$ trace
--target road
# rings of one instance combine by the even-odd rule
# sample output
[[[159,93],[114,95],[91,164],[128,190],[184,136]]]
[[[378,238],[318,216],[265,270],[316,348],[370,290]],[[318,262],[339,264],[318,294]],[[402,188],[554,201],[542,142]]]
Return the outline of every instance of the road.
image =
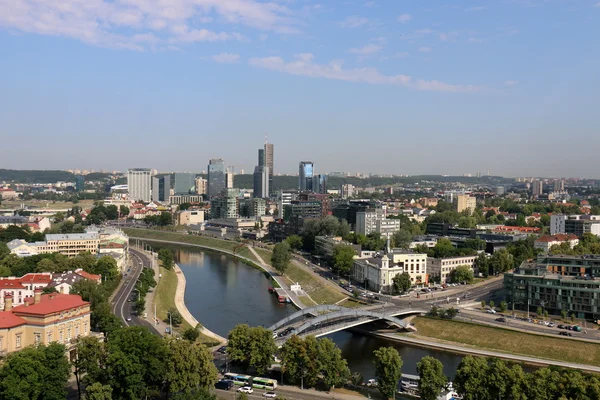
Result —
[[[136,295],[135,290],[135,286],[143,268],[151,268],[151,261],[146,254],[139,250],[133,249],[130,247],[129,251],[130,257],[130,263],[129,272],[125,272],[128,275],[123,277],[124,282],[119,289],[113,299],[112,311],[123,322],[125,326],[142,326],[150,328],[151,332],[159,334],[148,321],[141,316],[136,316],[133,308],[134,302],[129,300],[134,300]],[[132,320],[127,321],[128,317]]]

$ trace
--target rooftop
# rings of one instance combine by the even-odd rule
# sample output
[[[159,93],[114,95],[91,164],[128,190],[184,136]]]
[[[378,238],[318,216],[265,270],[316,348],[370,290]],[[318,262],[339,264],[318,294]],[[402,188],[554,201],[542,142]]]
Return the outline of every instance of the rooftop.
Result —
[[[536,242],[547,242],[545,243],[560,241],[560,242],[565,241],[577,240],[578,239],[577,235],[573,234],[556,234],[554,235],[546,235],[539,237],[541,238],[536,239]]]
[[[11,311],[0,311],[0,329],[4,329],[13,328],[27,323],[27,321],[20,317],[16,315]]]
[[[35,298],[28,298],[24,300],[30,304],[28,306],[23,305],[13,308],[13,312],[17,314],[28,315],[47,315],[57,313],[79,307],[89,305],[90,303],[82,300],[81,296],[69,294],[59,294],[53,293],[51,294],[42,295],[39,303],[33,304]]]
[[[73,233],[71,234],[46,234],[46,242],[52,241],[75,240],[98,240],[98,233]]]

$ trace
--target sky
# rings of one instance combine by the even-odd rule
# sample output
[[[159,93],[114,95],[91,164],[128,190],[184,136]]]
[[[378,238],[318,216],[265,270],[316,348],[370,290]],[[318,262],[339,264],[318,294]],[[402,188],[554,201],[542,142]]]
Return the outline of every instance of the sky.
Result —
[[[210,158],[224,158],[227,164],[251,173],[266,134],[275,147],[275,173],[297,173],[299,160],[313,160],[317,174],[335,171],[389,174],[487,174],[507,176],[600,177],[597,159],[600,148],[600,2],[596,0],[482,0],[460,1],[356,0],[0,0],[0,149],[0,169],[126,169],[132,167],[156,168],[160,171],[205,171]]]

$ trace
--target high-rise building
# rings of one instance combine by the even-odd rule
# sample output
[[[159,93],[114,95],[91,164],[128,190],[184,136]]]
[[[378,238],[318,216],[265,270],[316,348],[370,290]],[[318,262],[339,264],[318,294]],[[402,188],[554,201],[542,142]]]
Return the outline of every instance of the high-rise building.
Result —
[[[269,168],[266,166],[259,166],[261,165],[255,167],[253,178],[254,184],[254,198],[269,198]]]
[[[265,150],[263,149],[258,149],[258,166],[266,166],[265,154]]]
[[[274,144],[269,143],[265,140],[264,149],[264,166],[268,167],[269,179],[269,187],[271,191],[273,187],[274,162]]]
[[[457,198],[457,212],[460,213],[466,210],[469,210],[471,214],[475,211],[476,207],[476,198],[468,195],[458,195]]]
[[[229,166],[231,167],[227,167],[226,172],[226,188],[229,189],[233,188],[234,186],[234,177],[235,175],[233,166]]]
[[[314,192],[322,194],[327,194],[327,175],[323,174],[313,175],[313,183],[312,187]]]
[[[563,179],[558,179],[554,181],[554,192],[563,192],[565,189],[565,180]]]
[[[351,184],[343,184],[341,187],[340,192],[342,199],[346,199],[350,198],[354,196],[355,188],[356,187]]]
[[[207,180],[201,177],[197,177],[195,180],[195,185],[196,193],[201,195],[205,195],[207,192]]]
[[[187,194],[191,193],[195,186],[195,173],[190,173],[176,172],[174,175],[174,194],[177,195],[183,194]]]
[[[171,174],[160,176],[156,176],[152,177],[152,200],[160,202],[168,202],[170,197],[171,179]]]
[[[536,180],[532,182],[532,195],[535,197],[540,196],[543,192],[543,181],[541,180]]]
[[[213,159],[209,161],[208,170],[208,197],[213,198],[221,194],[226,187],[225,164],[223,159]]]
[[[313,162],[309,161],[301,161],[299,164],[299,191],[313,191],[313,186],[314,166]]]
[[[80,192],[84,190],[85,182],[85,177],[82,175],[78,175],[76,176],[75,177],[75,188],[77,192]]]
[[[145,168],[133,168],[128,170],[127,179],[129,198],[136,201],[151,202],[151,179],[152,173],[151,169]]]
[[[222,191],[220,195],[211,200],[211,212],[212,218],[228,218],[232,219],[239,218],[239,208],[240,206],[238,197],[239,193],[239,189],[231,188],[227,188]]]

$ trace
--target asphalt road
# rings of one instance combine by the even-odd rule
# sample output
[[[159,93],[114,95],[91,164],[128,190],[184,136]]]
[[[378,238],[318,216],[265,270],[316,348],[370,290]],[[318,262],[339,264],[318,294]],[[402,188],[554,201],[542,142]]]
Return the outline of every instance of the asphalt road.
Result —
[[[123,322],[125,326],[142,326],[150,328],[151,332],[159,334],[150,323],[141,316],[135,315],[134,306],[134,301],[128,301],[136,299],[137,293],[134,289],[137,281],[144,267],[145,268],[151,268],[151,261],[146,254],[138,250],[130,248],[129,251],[131,259],[131,265],[129,270],[123,278],[124,282],[113,299],[113,304],[112,311]],[[128,317],[132,320],[127,321]]]

